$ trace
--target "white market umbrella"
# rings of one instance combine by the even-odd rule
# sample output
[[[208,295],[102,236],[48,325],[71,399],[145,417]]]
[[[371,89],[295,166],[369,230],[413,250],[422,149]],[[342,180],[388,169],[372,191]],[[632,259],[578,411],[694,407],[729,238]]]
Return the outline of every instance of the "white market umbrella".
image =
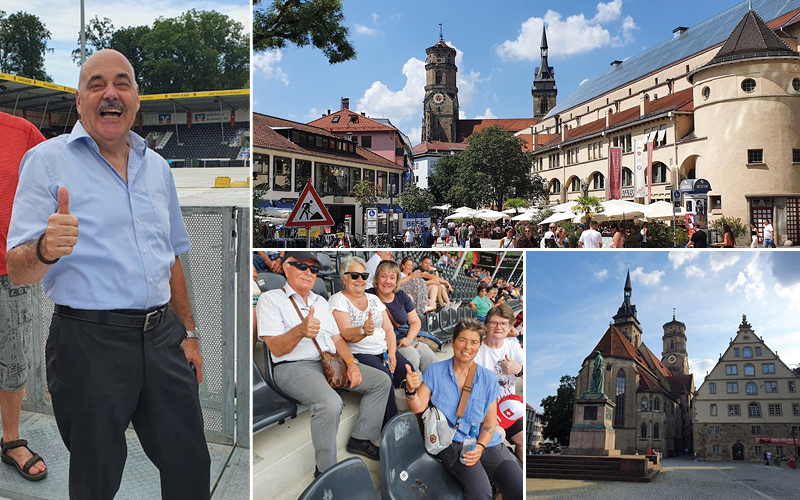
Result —
[[[534,215],[539,212],[538,210],[534,209],[530,210],[529,210],[511,218],[512,221],[531,221]]]
[[[473,212],[476,211],[472,208],[464,206],[462,206],[452,210],[455,212]]]
[[[465,211],[458,211],[444,218],[447,220],[452,220],[464,218],[470,218],[474,217],[478,212],[474,210],[470,209]]]
[[[539,225],[549,224],[553,222],[558,222],[572,219],[577,215],[572,212],[558,212],[540,222]]]
[[[658,201],[646,206],[646,208],[643,219],[646,220],[671,220],[673,217],[673,210],[671,202],[663,201]],[[683,218],[685,214],[683,207],[681,207],[679,211],[675,213],[675,218]]]
[[[442,210],[446,210],[450,209],[451,205],[449,204],[444,204],[446,205],[434,206],[430,207],[433,209]]]
[[[607,209],[603,212],[596,215],[604,217],[597,220],[625,220],[644,215],[644,204],[641,208],[619,206],[613,206]]]
[[[543,208],[551,208],[558,212],[572,212],[572,207],[576,205],[578,201],[570,201],[553,206],[548,205]]]
[[[492,210],[484,209],[476,212],[475,217],[485,220],[491,221],[495,221],[502,218],[508,218],[508,215],[503,213]]]

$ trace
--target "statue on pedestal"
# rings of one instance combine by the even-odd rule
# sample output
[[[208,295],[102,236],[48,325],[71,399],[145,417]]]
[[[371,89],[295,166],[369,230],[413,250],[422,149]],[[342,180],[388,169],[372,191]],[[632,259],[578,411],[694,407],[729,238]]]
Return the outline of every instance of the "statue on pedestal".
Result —
[[[587,393],[594,394],[603,394],[605,361],[604,359],[599,351],[595,351],[596,355],[590,383],[590,387]]]

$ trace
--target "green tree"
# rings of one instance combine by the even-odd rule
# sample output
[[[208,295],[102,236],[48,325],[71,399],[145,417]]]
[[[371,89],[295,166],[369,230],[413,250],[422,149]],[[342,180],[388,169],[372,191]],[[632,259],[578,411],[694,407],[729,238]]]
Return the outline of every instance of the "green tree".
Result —
[[[724,233],[723,229],[723,225],[727,224],[730,228],[734,237],[734,242],[741,237],[749,233],[749,227],[739,218],[727,217],[723,216],[710,222],[710,228],[715,231],[720,241],[723,241],[723,237]]]
[[[46,73],[44,63],[45,54],[54,50],[47,47],[47,41],[51,39],[51,33],[37,16],[22,11],[6,16],[5,11],[0,11],[0,72],[7,73],[52,83],[52,78]]]
[[[543,419],[548,423],[542,432],[544,439],[557,439],[561,445],[568,445],[573,419],[574,395],[576,378],[569,375],[562,376],[555,396],[548,396],[541,401],[543,412]]]
[[[348,39],[349,31],[343,24],[344,18],[341,0],[265,0],[262,6],[262,0],[253,0],[253,50],[258,51],[283,48],[289,43],[302,47],[312,45],[323,52],[331,65],[356,58],[356,51]]]
[[[415,183],[412,182],[406,186],[403,192],[399,194],[398,201],[405,212],[428,212],[430,207],[435,203],[435,197],[428,191],[418,187]]]
[[[264,195],[269,191],[269,184],[267,183],[257,185],[252,188],[253,224],[252,230],[253,242],[253,248],[262,248],[267,246],[267,241],[263,234],[266,223],[261,218],[257,216],[259,209],[256,208]]]
[[[362,206],[362,210],[365,207],[374,205],[378,202],[377,187],[375,183],[367,179],[363,179],[355,184],[353,190],[350,194],[355,200],[358,203]]]
[[[525,210],[529,205],[527,201],[523,199],[517,198],[513,198],[506,201],[505,208],[510,210],[511,209],[515,209],[517,214],[518,213]]]
[[[110,47],[127,56],[135,72],[137,80],[140,84],[140,88],[143,86],[150,87],[140,82],[149,82],[148,71],[145,67],[145,63],[148,59],[143,47],[142,42],[151,33],[151,28],[145,25],[122,28],[115,31],[112,36],[110,43]],[[198,87],[193,90],[209,90]]]
[[[113,23],[109,18],[105,18],[101,21],[97,15],[92,19],[90,19],[85,28],[84,37],[85,35],[85,57],[87,58],[96,51],[111,48],[111,43],[115,30]],[[80,46],[81,42],[79,31],[77,41],[78,47],[71,53],[73,62],[80,66],[81,62],[81,50]]]
[[[585,196],[579,198],[576,203],[572,208],[573,211],[583,214],[582,221],[587,227],[589,222],[595,214],[600,213],[604,210],[600,198],[592,196]]]

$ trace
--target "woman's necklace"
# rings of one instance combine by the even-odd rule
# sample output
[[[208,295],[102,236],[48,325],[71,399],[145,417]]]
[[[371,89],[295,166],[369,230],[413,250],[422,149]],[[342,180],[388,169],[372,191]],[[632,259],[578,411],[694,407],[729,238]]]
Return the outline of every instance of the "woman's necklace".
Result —
[[[347,292],[343,292],[343,293],[348,299],[352,303],[357,307],[359,308],[363,307],[366,297],[366,295],[361,295],[360,297],[356,297]]]

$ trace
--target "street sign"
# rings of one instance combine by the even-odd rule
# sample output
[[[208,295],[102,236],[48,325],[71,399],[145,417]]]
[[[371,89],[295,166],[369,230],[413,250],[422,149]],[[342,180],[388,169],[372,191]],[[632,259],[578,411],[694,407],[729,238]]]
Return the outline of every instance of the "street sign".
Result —
[[[375,208],[371,208],[367,209],[367,218],[370,219],[376,219],[377,217],[377,209]]]
[[[288,227],[333,226],[335,223],[309,180],[300,195],[296,204],[284,226]]]
[[[681,191],[677,190],[673,191],[672,192],[672,198],[673,202],[680,202],[682,197],[682,195]]]

